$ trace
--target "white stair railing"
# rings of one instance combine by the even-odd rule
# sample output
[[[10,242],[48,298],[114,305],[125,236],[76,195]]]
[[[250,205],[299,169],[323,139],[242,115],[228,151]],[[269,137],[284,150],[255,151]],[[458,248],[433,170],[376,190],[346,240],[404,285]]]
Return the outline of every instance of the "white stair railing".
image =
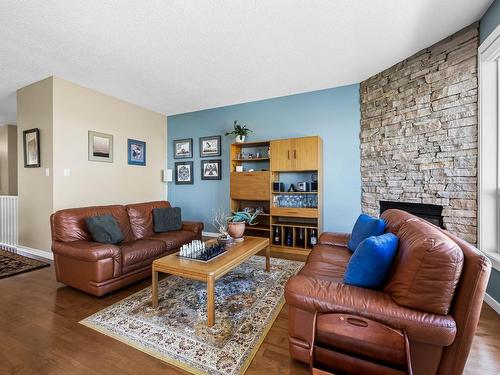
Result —
[[[16,251],[18,243],[18,196],[8,196],[0,195],[0,248],[11,251]]]

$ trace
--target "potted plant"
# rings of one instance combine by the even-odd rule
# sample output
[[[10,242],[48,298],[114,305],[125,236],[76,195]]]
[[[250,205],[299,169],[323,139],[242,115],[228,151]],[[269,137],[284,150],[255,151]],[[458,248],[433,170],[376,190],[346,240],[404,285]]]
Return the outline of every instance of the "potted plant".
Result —
[[[238,120],[235,120],[233,126],[233,130],[225,133],[226,136],[230,135],[234,135],[235,137],[235,142],[237,143],[241,143],[245,142],[245,139],[247,135],[251,132],[253,132],[249,129],[248,129],[246,125],[242,124],[238,124]]]
[[[252,214],[244,211],[238,211],[240,212],[235,212],[227,218],[227,231],[230,236],[236,241],[243,241],[243,236],[245,229],[246,224],[252,226],[257,224],[257,217],[260,212],[256,211]]]

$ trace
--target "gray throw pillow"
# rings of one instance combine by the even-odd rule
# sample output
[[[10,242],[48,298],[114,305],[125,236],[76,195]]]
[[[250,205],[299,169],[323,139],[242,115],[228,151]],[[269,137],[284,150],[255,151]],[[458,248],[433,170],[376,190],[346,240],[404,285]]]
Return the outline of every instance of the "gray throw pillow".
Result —
[[[107,214],[100,216],[88,217],[86,220],[87,227],[94,241],[101,243],[110,244],[117,244],[121,242],[124,238],[121,230],[116,220],[112,215]]]
[[[156,208],[152,210],[153,216],[153,229],[155,233],[160,233],[164,232],[180,230],[182,227],[181,210],[178,206],[173,208]]]

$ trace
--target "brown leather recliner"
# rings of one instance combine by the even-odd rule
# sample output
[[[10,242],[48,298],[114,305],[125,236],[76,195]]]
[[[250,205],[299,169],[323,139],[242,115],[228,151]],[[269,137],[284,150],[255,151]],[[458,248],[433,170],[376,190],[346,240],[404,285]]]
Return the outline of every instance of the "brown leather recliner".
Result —
[[[175,252],[182,245],[196,239],[201,241],[203,226],[202,222],[183,222],[181,230],[162,233],[154,233],[152,212],[153,208],[165,208],[170,207],[170,202],[164,201],[123,205],[115,205],[78,208],[60,210],[51,215],[52,250],[54,254],[54,262],[57,280],[75,288],[97,296],[103,295],[137,281],[151,276],[151,264],[153,260]],[[110,213],[116,220],[124,236],[124,241],[116,245],[93,242],[85,221],[86,217],[96,216]]]
[[[387,230],[398,235],[399,239],[398,253],[389,278],[384,290],[378,291],[343,284],[344,271],[352,254],[347,248],[349,234],[324,233],[309,256],[303,269],[288,281],[285,292],[286,300],[289,306],[289,344],[291,357],[308,364],[315,314],[336,313],[352,314],[373,320],[407,333],[410,344],[411,361],[415,375],[455,375],[463,372],[478,322],[491,267],[490,260],[474,247],[446,231],[408,213],[400,210],[387,210],[381,215],[387,224]],[[332,358],[338,358],[331,349]]]

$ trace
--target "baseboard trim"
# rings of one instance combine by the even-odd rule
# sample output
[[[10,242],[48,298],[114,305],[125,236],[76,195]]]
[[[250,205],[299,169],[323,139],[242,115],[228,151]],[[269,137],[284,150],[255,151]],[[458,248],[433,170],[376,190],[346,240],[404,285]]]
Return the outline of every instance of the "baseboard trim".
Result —
[[[26,253],[40,257],[45,259],[52,260],[54,259],[53,254],[52,252],[45,251],[28,247],[18,245],[17,248],[19,250]]]
[[[485,302],[494,310],[500,315],[500,303],[487,293],[485,293],[484,302]]]
[[[204,236],[209,237],[213,237],[215,238],[221,236],[221,234],[220,233],[208,232],[203,231],[202,234]]]

